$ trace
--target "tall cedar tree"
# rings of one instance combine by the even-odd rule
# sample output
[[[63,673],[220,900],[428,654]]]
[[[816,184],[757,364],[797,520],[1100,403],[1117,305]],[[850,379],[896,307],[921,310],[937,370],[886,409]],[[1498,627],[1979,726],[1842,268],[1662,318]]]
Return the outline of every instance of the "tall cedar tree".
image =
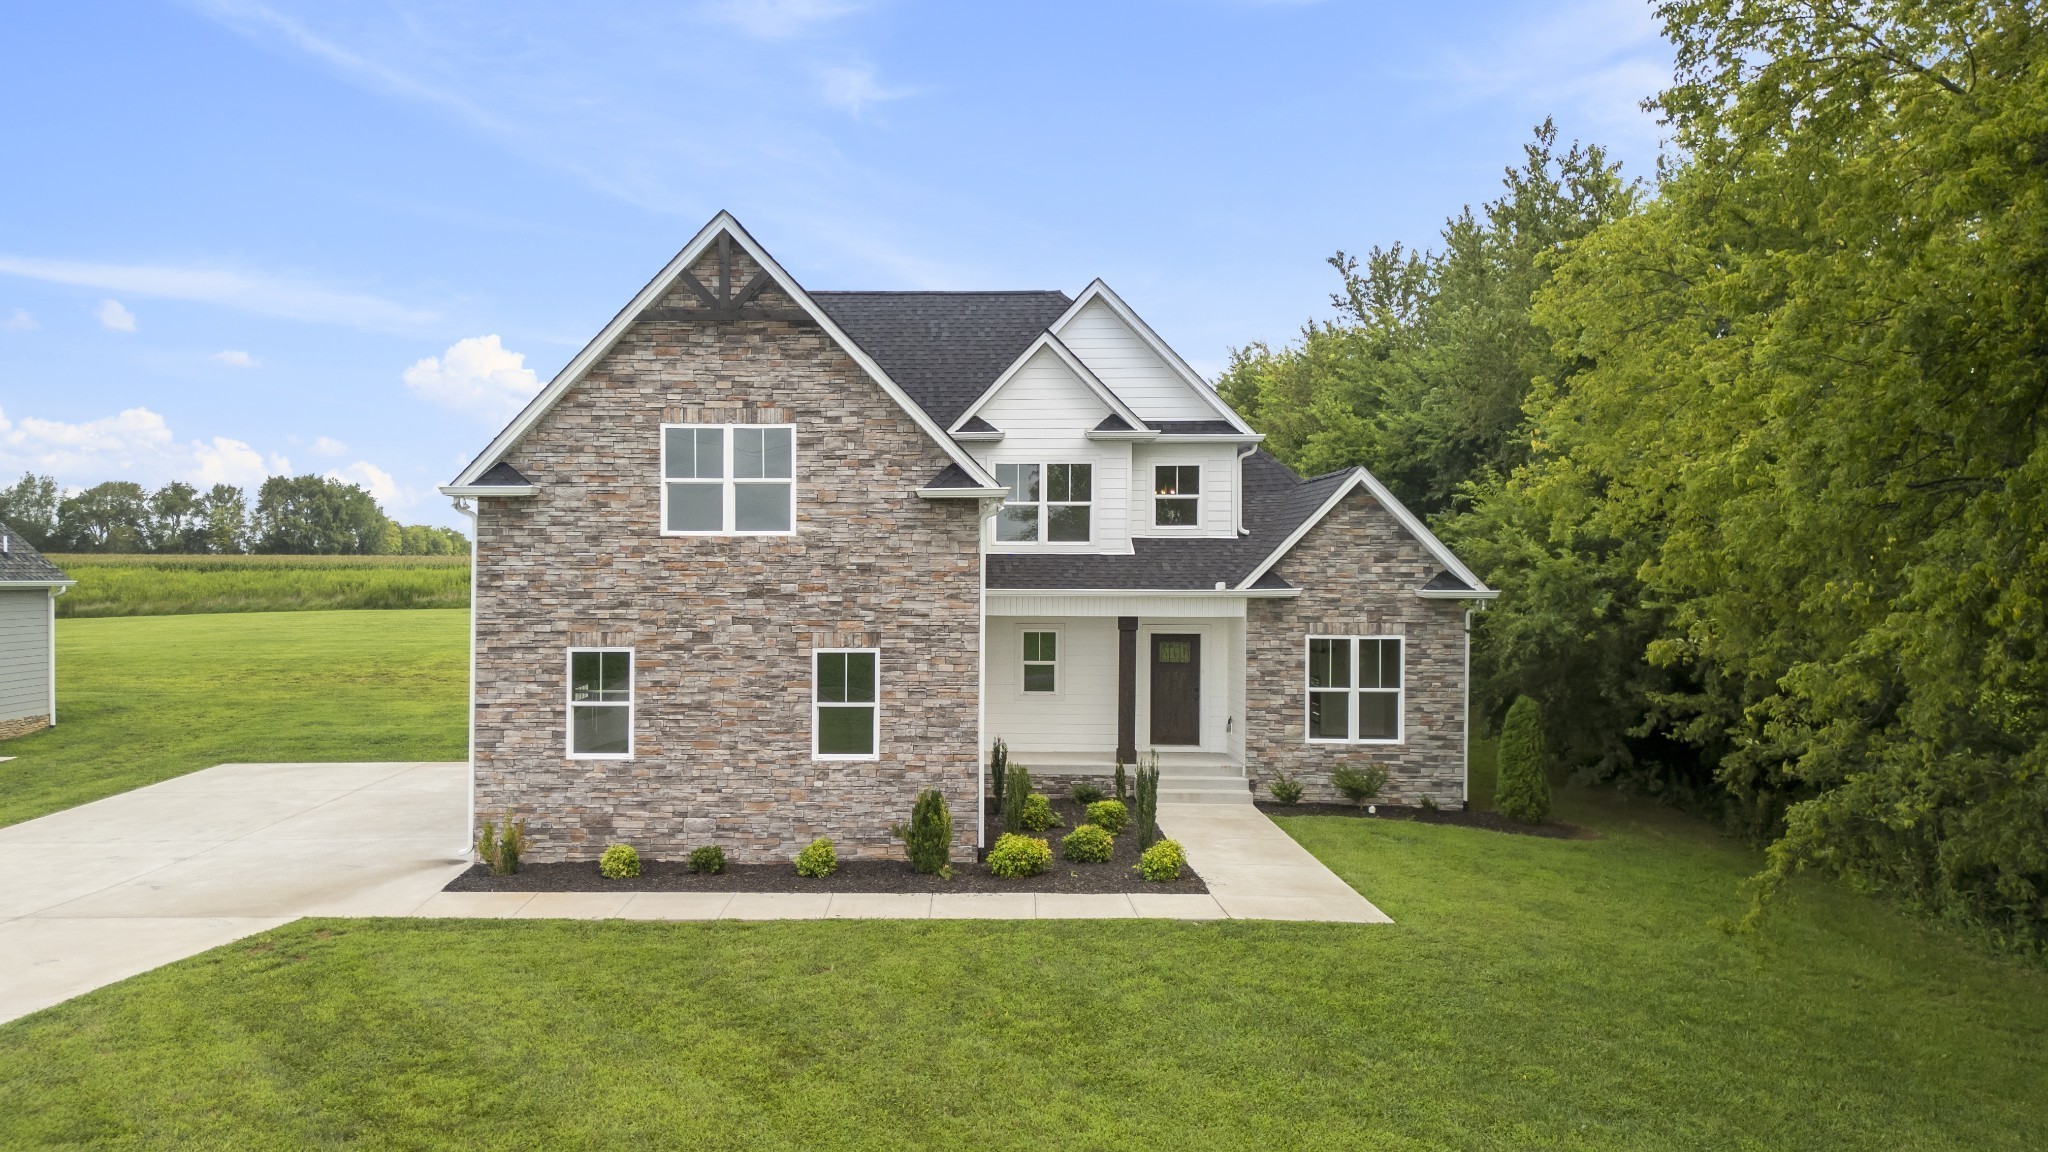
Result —
[[[1518,697],[1510,708],[1502,727],[1498,747],[1498,771],[1494,807],[1512,819],[1531,824],[1541,823],[1548,817],[1552,803],[1551,789],[1546,775],[1547,757],[1545,751],[1540,707],[1531,697]]]

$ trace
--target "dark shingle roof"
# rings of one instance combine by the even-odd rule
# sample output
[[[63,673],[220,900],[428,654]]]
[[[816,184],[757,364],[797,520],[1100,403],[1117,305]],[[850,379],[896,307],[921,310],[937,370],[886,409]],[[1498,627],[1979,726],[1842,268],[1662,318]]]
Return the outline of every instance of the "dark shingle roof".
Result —
[[[4,540],[4,551],[0,551],[0,582],[13,583],[52,583],[67,582],[69,578],[9,526],[0,522],[0,540]]]
[[[1170,421],[1155,421],[1147,420],[1148,426],[1164,434],[1173,435],[1229,435],[1240,434],[1238,429],[1227,420]]]
[[[1120,414],[1111,413],[1091,430],[1098,432],[1131,432],[1135,430]]]
[[[810,297],[936,421],[948,428],[1018,356],[1072,304],[1070,298],[1058,291],[957,292],[861,292],[811,291]]]
[[[959,431],[966,433],[995,433],[1001,431],[978,415],[970,419],[960,426]]]
[[[1234,588],[1301,525],[1354,473],[1348,469],[1304,481],[1263,449],[1243,461],[1244,522],[1251,532],[1235,539],[1136,539],[1133,555],[991,555],[988,559],[988,588],[1033,588],[1184,590],[1212,589],[1218,581]],[[1288,587],[1269,576],[1261,579],[1259,587]]]
[[[1423,585],[1423,591],[1473,591],[1472,586],[1445,569],[1438,572]]]
[[[523,486],[533,484],[530,480],[508,463],[500,461],[478,477],[476,484],[482,486]]]
[[[971,477],[957,464],[949,464],[920,487],[930,489],[977,489],[983,486]]]

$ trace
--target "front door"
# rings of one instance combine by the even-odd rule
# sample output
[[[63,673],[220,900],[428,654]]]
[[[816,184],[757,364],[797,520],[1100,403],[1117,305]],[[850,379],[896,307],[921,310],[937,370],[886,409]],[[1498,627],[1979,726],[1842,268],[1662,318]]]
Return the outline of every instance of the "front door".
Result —
[[[1151,743],[1155,745],[1198,745],[1200,741],[1200,636],[1195,634],[1155,634],[1151,638],[1151,672],[1150,709]]]

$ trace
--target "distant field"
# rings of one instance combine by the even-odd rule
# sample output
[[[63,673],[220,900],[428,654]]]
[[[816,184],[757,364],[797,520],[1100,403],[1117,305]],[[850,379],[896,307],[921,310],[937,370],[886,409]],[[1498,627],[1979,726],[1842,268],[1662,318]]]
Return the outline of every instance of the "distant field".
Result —
[[[60,618],[357,609],[467,608],[469,569],[467,556],[270,556],[54,554],[49,558],[79,583],[56,602]]]

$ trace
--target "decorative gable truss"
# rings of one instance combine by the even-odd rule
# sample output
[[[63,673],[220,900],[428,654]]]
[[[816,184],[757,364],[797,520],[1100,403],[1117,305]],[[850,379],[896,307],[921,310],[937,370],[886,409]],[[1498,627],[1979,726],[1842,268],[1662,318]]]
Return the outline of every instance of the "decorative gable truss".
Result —
[[[530,483],[493,483],[493,472],[547,412],[611,350],[636,320],[643,319],[731,319],[747,316],[817,324],[946,454],[953,463],[931,482],[916,491],[926,499],[974,499],[1001,495],[1006,491],[932,419],[891,377],[836,324],[729,212],[721,211],[586,345],[443,492],[454,497],[532,495],[538,489]],[[735,246],[760,270],[743,284],[734,285],[733,250]],[[716,247],[717,283],[707,284],[691,271]],[[663,300],[681,289],[703,303],[703,309],[663,306]],[[794,303],[794,309],[769,308],[761,302],[762,293],[772,286]]]

